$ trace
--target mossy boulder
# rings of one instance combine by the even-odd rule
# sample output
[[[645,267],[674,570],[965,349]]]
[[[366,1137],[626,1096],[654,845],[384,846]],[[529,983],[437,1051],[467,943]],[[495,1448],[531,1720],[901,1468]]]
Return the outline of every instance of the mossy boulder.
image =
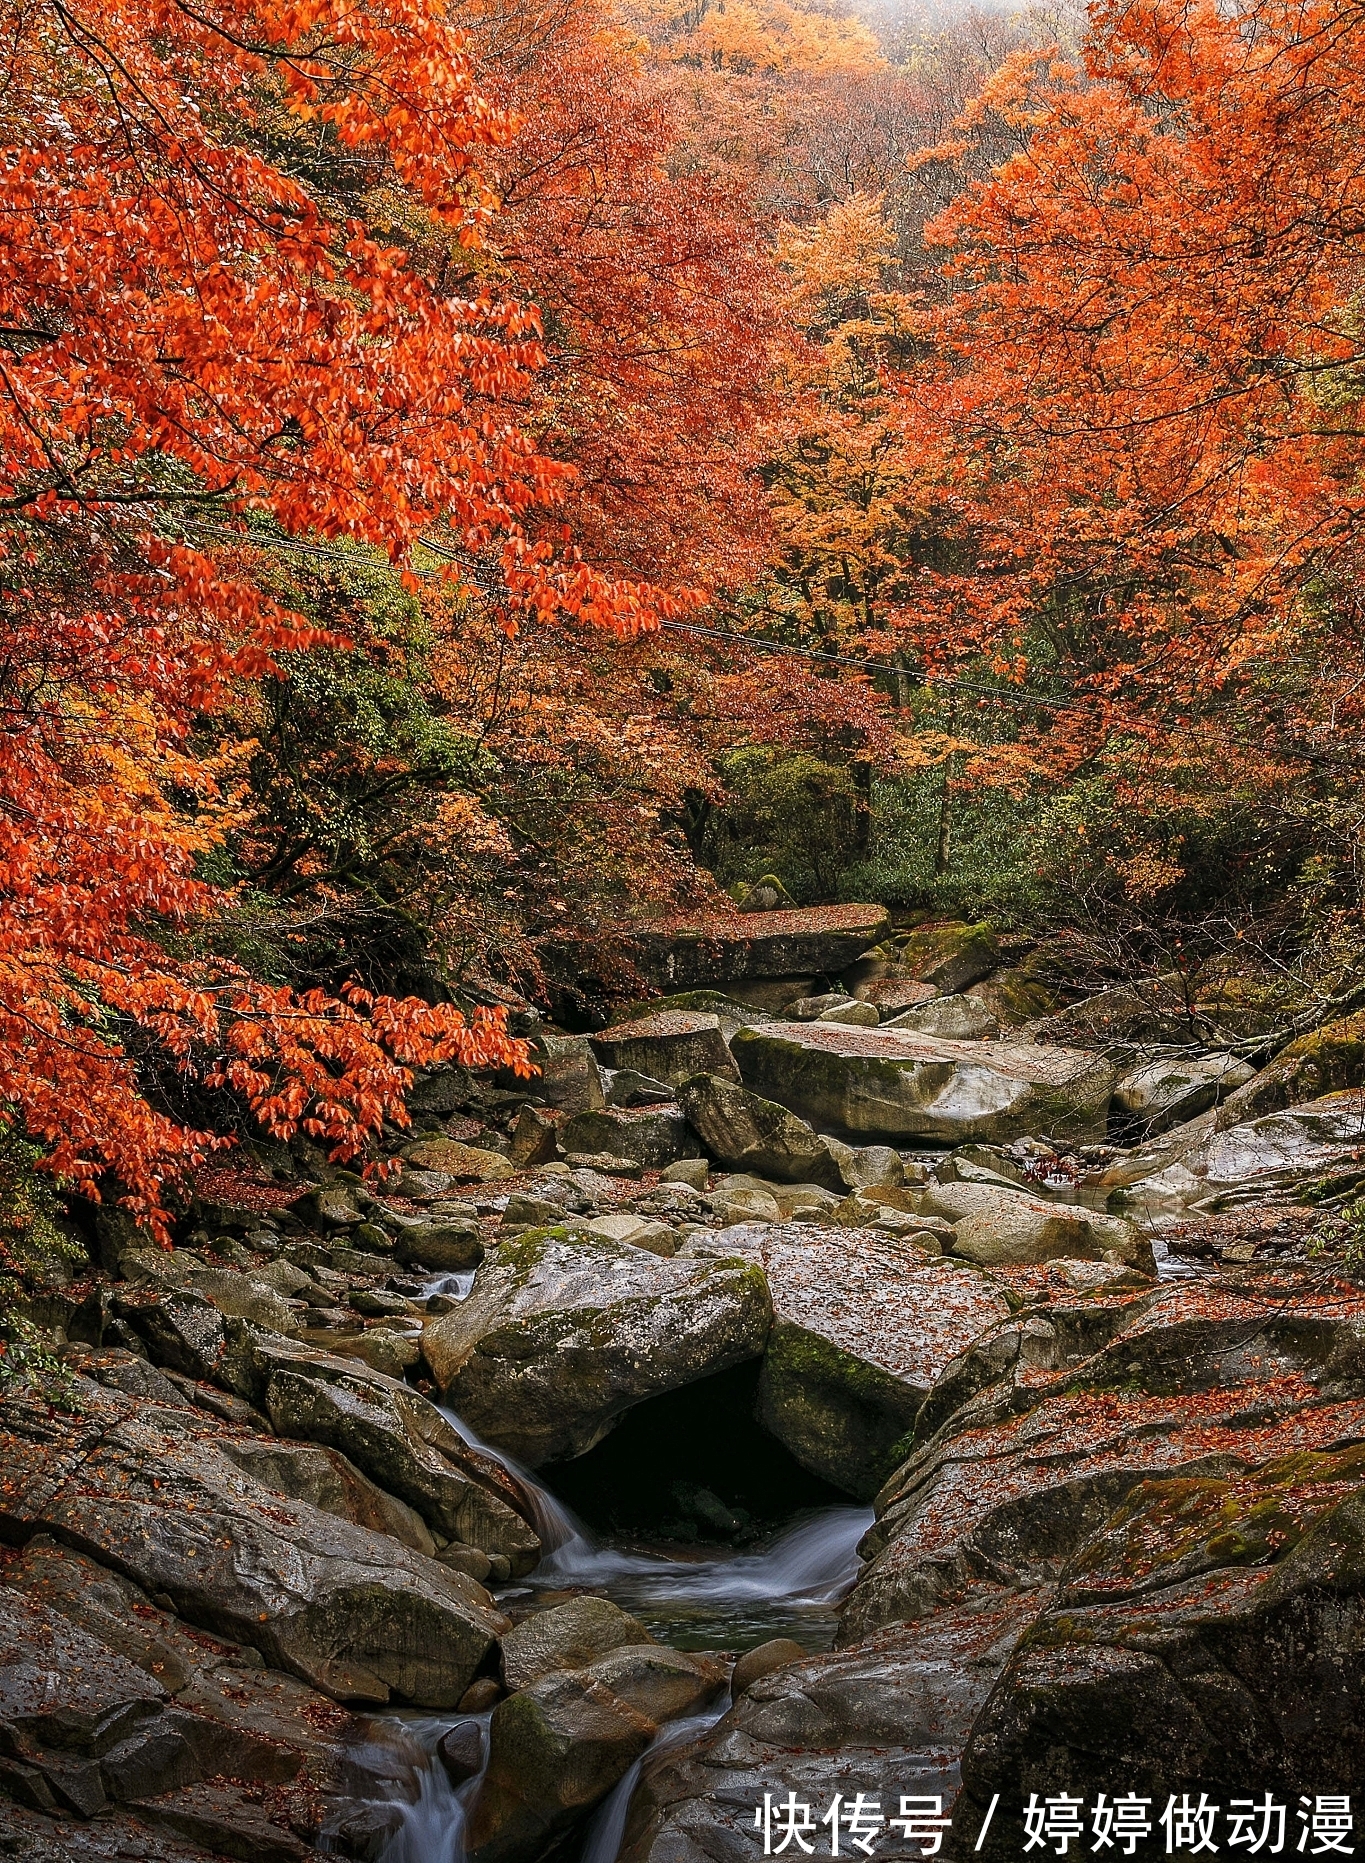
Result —
[[[989,975],[1002,962],[998,938],[986,923],[968,924],[957,920],[922,925],[910,933],[901,946],[900,961],[908,975],[920,981],[934,984],[942,993],[958,993]]]
[[[1264,1068],[1224,1099],[1214,1123],[1221,1129],[1348,1089],[1365,1087],[1365,1010],[1349,1017],[1323,1025],[1289,1044]]]
[[[761,1373],[756,1413],[759,1420],[803,1465],[860,1500],[871,1499],[901,1457],[917,1411],[946,1365],[1009,1312],[1003,1296],[980,1274],[935,1261],[864,1232],[773,1230],[767,1232],[759,1250],[774,1302],[774,1325]]]
[[[837,1163],[820,1135],[804,1120],[776,1101],[762,1098],[731,1079],[701,1073],[678,1088],[679,1103],[710,1155],[731,1169],[752,1171],[762,1178],[791,1183],[818,1183],[832,1189],[843,1185]]]
[[[665,1105],[631,1109],[610,1107],[598,1111],[579,1113],[567,1121],[561,1130],[561,1143],[565,1154],[587,1154],[629,1160],[645,1169],[661,1169],[678,1160],[699,1156],[699,1148],[683,1113],[674,1105]]]
[[[913,1140],[1006,1142],[1022,1135],[1094,1140],[1103,1138],[1116,1069],[1102,1056],[1080,1051],[1000,1042],[952,1042],[900,1029],[784,1024],[737,1031],[730,1047],[747,1088],[791,1108],[818,1128],[897,1144]]]
[[[773,1019],[773,1011],[746,1003],[717,991],[703,989],[629,1003],[616,1012],[603,1037],[609,1037],[621,1025],[652,1015],[670,1012],[710,1015],[716,1016],[722,1035],[727,1043],[737,1028],[744,1026],[756,1026]]]
[[[550,1228],[527,1231],[488,1254],[469,1297],[450,1313],[427,1321],[423,1351],[447,1401],[482,1437],[533,1466],[582,1454],[601,1440],[632,1405],[755,1357],[763,1350],[771,1322],[771,1304],[763,1271],[745,1260],[666,1258],[587,1231]]]

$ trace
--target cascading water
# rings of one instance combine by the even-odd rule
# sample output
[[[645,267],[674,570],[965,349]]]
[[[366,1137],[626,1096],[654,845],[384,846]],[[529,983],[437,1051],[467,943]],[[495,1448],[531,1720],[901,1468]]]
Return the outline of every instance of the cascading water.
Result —
[[[499,1594],[504,1601],[536,1592],[588,1591],[607,1597],[636,1614],[659,1640],[685,1647],[744,1648],[773,1635],[789,1635],[814,1647],[827,1643],[837,1606],[859,1570],[856,1546],[875,1516],[870,1508],[843,1506],[822,1509],[795,1523],[762,1550],[695,1559],[673,1559],[603,1546],[574,1514],[523,1465],[478,1437],[455,1412],[442,1412],[468,1445],[500,1463],[521,1489],[546,1553],[520,1587]],[[455,1789],[434,1751],[452,1721],[409,1722],[409,1731],[430,1754],[416,1801],[402,1806],[403,1823],[383,1850],[381,1863],[463,1863],[467,1817],[482,1783],[483,1771]],[[667,1724],[598,1809],[585,1834],[581,1863],[615,1863],[640,1770],[714,1726],[729,1704],[724,1699],[709,1712]],[[472,1273],[434,1277],[428,1290],[463,1300],[474,1278]],[[486,1769],[488,1716],[460,1716],[483,1723]]]
[[[854,1582],[858,1569],[857,1544],[874,1520],[873,1509],[849,1506],[824,1509],[793,1525],[765,1549],[696,1560],[669,1559],[600,1545],[584,1525],[528,1470],[478,1437],[452,1410],[443,1413],[470,1445],[501,1462],[524,1492],[547,1554],[525,1582],[527,1590],[584,1590],[603,1595],[639,1616],[660,1640],[690,1645],[732,1648],[782,1633],[818,1643],[833,1626],[833,1609]]]

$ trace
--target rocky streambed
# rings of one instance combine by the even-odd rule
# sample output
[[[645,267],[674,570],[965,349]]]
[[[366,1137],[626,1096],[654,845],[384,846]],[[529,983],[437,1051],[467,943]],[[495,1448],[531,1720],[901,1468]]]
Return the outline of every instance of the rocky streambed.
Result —
[[[773,915],[732,942],[681,935],[652,952],[660,983],[689,985],[587,1037],[545,1030],[533,1086],[424,1081],[400,1174],[381,1191],[320,1165],[301,1183],[297,1159],[203,1182],[171,1253],[150,1250],[113,1210],[90,1218],[91,1264],[33,1280],[27,1311],[48,1344],[0,1399],[0,1853],[36,1862],[327,1855],[401,1863],[730,1860],[763,1853],[764,1801],[879,1806],[865,1855],[922,1856],[934,1800],[945,1854],[1019,1854],[1022,1807],[1052,1797],[1276,1794],[1288,1805],[1349,1791],[1364,1773],[1365,1297],[1319,1208],[1365,1177],[1365,1041],[1351,1020],[1280,1045],[1257,1067],[1211,1042],[1081,1046],[979,926],[915,933],[893,946],[873,908]],[[1168,1853],[1157,1818],[1134,1852]]]

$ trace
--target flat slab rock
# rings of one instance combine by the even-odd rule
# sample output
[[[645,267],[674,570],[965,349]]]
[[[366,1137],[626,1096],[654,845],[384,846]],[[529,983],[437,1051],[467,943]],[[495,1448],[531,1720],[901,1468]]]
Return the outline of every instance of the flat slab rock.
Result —
[[[631,926],[628,933],[637,951],[639,966],[661,990],[687,990],[757,979],[838,973],[890,931],[889,913],[878,905],[850,904],[778,912],[717,914]]]
[[[867,1231],[788,1223],[728,1231],[726,1238],[764,1268],[773,1301],[774,1324],[759,1384],[758,1419],[806,1467],[861,1499],[871,1499],[901,1457],[895,1451],[944,1368],[1009,1313],[1008,1301],[988,1277]]]
[[[1078,1050],[1001,1042],[957,1042],[899,1029],[790,1023],[738,1030],[730,1045],[746,1087],[791,1108],[820,1128],[895,1143],[913,1139],[1003,1142],[1028,1135],[1102,1140],[1116,1071],[1104,1057]]]

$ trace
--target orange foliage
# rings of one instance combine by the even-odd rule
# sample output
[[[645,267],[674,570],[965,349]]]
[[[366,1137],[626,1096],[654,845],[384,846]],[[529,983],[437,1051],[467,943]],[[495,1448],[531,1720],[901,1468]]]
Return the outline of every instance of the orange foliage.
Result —
[[[901,431],[944,550],[920,556],[904,621],[928,655],[964,641],[1019,676],[1029,645],[1056,699],[1055,768],[1065,773],[1117,732],[1168,745],[1200,719],[1214,733],[1236,701],[1261,722],[1247,749],[1254,762],[1336,707],[1335,726],[1358,716],[1361,410],[1365,398],[1357,231],[1361,220],[1365,25],[1337,0],[1303,6],[1263,0],[1236,10],[1149,0],[1095,10],[1080,73],[1054,54],[1015,58],[988,83],[941,159],[969,154],[980,138],[1013,138],[1018,151],[960,197],[935,227],[956,294],[941,312],[922,314],[916,334],[935,354],[905,379]],[[1316,691],[1297,675],[1293,701],[1267,674],[1297,658],[1317,673]]]

